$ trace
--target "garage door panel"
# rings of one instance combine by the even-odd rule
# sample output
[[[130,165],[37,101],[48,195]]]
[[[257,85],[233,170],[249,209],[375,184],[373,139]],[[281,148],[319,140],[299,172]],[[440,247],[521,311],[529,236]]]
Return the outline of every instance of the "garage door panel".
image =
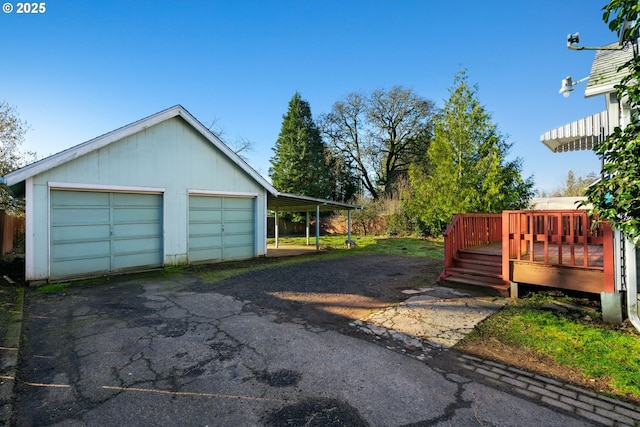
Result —
[[[224,254],[225,256],[225,260],[244,259],[248,258],[253,256],[254,254],[253,248],[250,248],[246,246],[226,246]]]
[[[158,233],[159,223],[140,223],[138,224],[115,224],[111,227],[113,236],[115,238],[125,237],[134,238],[145,238],[149,236],[157,237]]]
[[[121,255],[126,255],[138,253],[152,253],[157,254],[162,248],[162,240],[159,238],[151,236],[147,238],[127,239],[113,239],[112,246],[114,253]]]
[[[190,196],[189,204],[190,202],[190,208],[194,209],[203,208],[211,209],[216,208],[219,210],[222,208],[222,198],[218,197],[198,196]]]
[[[118,255],[114,257],[113,264],[113,270],[120,270],[132,268],[149,267],[157,267],[157,257],[156,253],[134,252],[136,253],[127,253],[122,255]]]
[[[253,223],[254,218],[254,214],[253,210],[225,210],[225,223],[234,222],[248,222]]]
[[[195,250],[200,250],[214,248],[222,248],[222,235],[215,236],[211,235],[203,235],[201,236],[192,236],[190,240],[190,249]]]
[[[189,261],[217,261],[233,259],[249,258],[255,256],[255,203],[253,198],[208,196],[198,196],[192,195],[189,199]]]
[[[52,248],[51,255],[53,262],[60,261],[67,259],[83,259],[88,260],[91,258],[109,256],[110,252],[110,243],[107,239],[100,241],[87,241],[64,243],[57,244]]]
[[[254,198],[232,197],[224,197],[224,207],[226,211],[231,211],[235,209],[252,209],[254,202],[253,204]]]
[[[51,194],[52,198],[52,206],[73,206],[74,208],[79,207],[103,206],[110,207],[110,193],[96,192],[65,191],[57,191],[53,190]],[[78,198],[80,194],[82,198],[81,202]]]
[[[113,216],[114,223],[127,223],[150,222],[160,222],[162,218],[159,207],[155,206],[154,207],[120,208],[114,209]]]
[[[160,207],[162,204],[162,197],[158,194],[127,193],[123,192],[117,192],[111,193],[112,197],[113,206],[117,208],[122,206],[126,207],[137,206]]]
[[[222,210],[194,209],[190,209],[190,221],[193,223],[204,223],[215,222],[222,223]]]
[[[111,260],[110,256],[99,258],[92,258],[90,261],[77,259],[69,260],[64,260],[56,262],[56,278],[70,277],[94,274],[103,274],[110,271]]]
[[[253,237],[254,233],[253,224],[224,224],[224,236],[228,238],[233,237],[232,241],[228,242],[233,244],[236,236],[249,236]]]
[[[110,213],[110,208],[97,208],[77,207],[79,208],[58,207],[54,206],[58,214],[52,220],[52,225],[61,225],[72,224],[70,225],[84,224],[109,223]]]
[[[163,261],[162,204],[162,194],[137,194],[59,190],[51,190],[51,229],[50,233],[51,251],[50,276],[54,279],[91,274],[97,274],[135,267],[161,266]]]
[[[222,254],[222,247],[216,248],[205,248],[190,250],[189,253],[189,262],[209,261],[214,260],[221,260],[223,255]]]
[[[222,223],[204,223],[200,223],[190,224],[190,235],[198,236],[201,235],[217,235],[222,234]]]
[[[233,234],[225,233],[225,237],[231,237],[232,243],[227,244],[226,247],[237,246],[245,246],[249,245],[253,246],[254,242],[254,234],[244,234],[237,233]]]
[[[248,232],[253,232],[254,222],[253,220],[247,221],[228,221],[228,220],[224,222],[224,227],[225,231],[233,229],[234,230],[245,230]]]
[[[109,235],[110,226],[107,224],[105,225],[88,225],[66,226],[60,226],[52,227],[51,234],[51,239],[54,241],[64,243],[62,242],[80,241],[85,240],[94,241]]]

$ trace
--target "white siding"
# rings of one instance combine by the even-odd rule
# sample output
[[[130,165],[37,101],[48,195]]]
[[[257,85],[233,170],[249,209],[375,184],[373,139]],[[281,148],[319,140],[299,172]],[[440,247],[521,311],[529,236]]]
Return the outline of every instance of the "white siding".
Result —
[[[219,191],[230,193],[257,193],[256,228],[258,255],[264,255],[266,248],[265,210],[261,210],[266,204],[266,191],[263,187],[231,161],[199,133],[179,117],[175,117],[35,176],[26,182],[28,188],[32,183],[33,219],[31,234],[34,243],[27,249],[32,252],[31,263],[27,268],[28,280],[46,279],[48,274],[49,183],[63,183],[67,186],[77,183],[84,186],[113,186],[125,188],[151,187],[164,189],[164,210],[165,266],[187,262],[188,216],[188,189]]]

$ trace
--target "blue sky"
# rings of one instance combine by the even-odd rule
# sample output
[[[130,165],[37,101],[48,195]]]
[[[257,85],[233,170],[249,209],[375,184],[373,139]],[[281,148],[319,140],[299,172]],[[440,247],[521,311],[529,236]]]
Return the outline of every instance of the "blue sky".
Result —
[[[543,132],[605,109],[604,97],[584,99],[584,83],[568,99],[558,95],[561,79],[570,74],[576,80],[588,75],[595,52],[567,50],[566,34],[580,32],[581,45],[602,45],[617,40],[601,19],[606,0],[306,0],[118,1],[60,0],[46,1],[44,14],[16,14],[17,2],[10,0],[15,11],[0,14],[0,34],[3,47],[0,57],[0,99],[14,106],[31,127],[24,147],[43,158],[179,103],[205,124],[224,130],[223,139],[229,144],[241,138],[253,142],[253,150],[246,155],[250,164],[265,177],[288,103],[296,90],[309,102],[314,116],[329,112],[332,104],[351,92],[405,86],[443,106],[458,70],[466,68],[469,82],[478,85],[478,97],[513,147],[509,156],[523,159],[523,176],[533,175],[537,188],[548,192],[562,184],[570,168],[579,175],[599,171],[599,161],[593,152],[552,153],[538,140]]]

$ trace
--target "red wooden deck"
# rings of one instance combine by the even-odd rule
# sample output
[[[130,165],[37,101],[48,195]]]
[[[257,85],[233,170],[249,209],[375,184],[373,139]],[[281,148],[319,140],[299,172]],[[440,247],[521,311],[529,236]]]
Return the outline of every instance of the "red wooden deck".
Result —
[[[506,211],[501,214],[465,214],[456,216],[445,233],[445,267],[441,279],[460,273],[460,268],[456,266],[457,256],[472,246],[476,253],[481,252],[501,259],[502,274],[492,280],[502,282],[503,287],[512,282],[517,282],[596,293],[614,290],[613,269],[613,238],[611,228],[605,223],[595,223],[584,210],[559,210],[555,211]]]
[[[578,267],[584,265],[584,255],[585,249],[582,247],[573,247],[574,250],[572,262],[571,245],[564,244],[560,250],[557,246],[549,246],[547,250],[547,259],[545,262],[545,246],[543,242],[535,242],[533,248],[533,261],[543,263],[563,265],[570,265]],[[587,250],[587,266],[604,268],[604,252],[602,244],[589,244]],[[502,242],[494,242],[481,246],[474,247],[476,251],[490,255],[502,255]],[[562,262],[559,261],[559,253],[562,253]]]

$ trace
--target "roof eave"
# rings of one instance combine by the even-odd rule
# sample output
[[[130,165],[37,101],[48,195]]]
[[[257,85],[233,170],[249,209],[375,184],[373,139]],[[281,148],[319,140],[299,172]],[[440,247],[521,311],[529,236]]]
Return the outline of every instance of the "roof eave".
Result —
[[[221,151],[233,162],[270,193],[274,194],[278,193],[274,187],[193,116],[185,108],[178,104],[167,109],[75,146],[7,174],[0,178],[2,183],[11,186],[19,183],[29,178],[52,169],[91,152],[99,149],[111,143],[125,138],[174,117],[179,116],[194,128],[204,137]]]
[[[615,84],[611,84],[589,88],[585,89],[584,97],[587,98],[595,96],[603,95],[616,92]]]

